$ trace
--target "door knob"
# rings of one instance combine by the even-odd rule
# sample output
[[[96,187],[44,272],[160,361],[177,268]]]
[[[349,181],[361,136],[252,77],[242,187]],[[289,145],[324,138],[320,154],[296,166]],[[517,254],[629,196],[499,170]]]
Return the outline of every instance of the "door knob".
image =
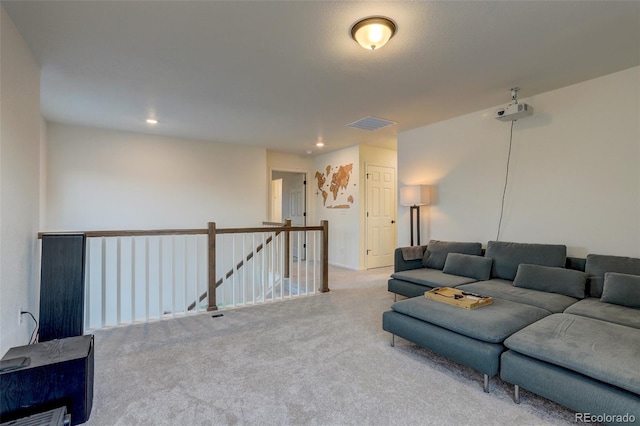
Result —
[[[394,224],[395,222],[395,220],[391,220],[391,223]]]

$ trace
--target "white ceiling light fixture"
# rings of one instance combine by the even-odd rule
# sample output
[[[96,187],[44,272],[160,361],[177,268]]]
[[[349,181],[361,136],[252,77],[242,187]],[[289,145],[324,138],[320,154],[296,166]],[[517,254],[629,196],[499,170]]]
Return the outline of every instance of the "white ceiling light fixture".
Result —
[[[380,16],[375,16],[360,20],[351,27],[351,36],[359,45],[368,50],[375,50],[380,48],[386,44],[394,35],[397,29],[396,25],[391,19]]]
[[[149,118],[147,120],[146,118],[146,123],[152,125],[158,124],[158,120],[157,119]]]

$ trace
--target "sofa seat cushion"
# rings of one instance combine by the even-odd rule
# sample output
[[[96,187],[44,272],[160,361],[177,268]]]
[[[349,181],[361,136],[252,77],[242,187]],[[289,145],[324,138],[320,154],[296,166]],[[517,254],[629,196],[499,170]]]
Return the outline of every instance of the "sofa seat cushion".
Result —
[[[582,316],[601,320],[630,327],[640,329],[640,310],[618,305],[602,302],[596,298],[588,298],[580,301],[567,308],[564,313]]]
[[[475,309],[469,310],[422,297],[416,297],[394,303],[391,308],[394,311],[478,340],[491,343],[501,343],[510,335],[528,325],[548,315],[548,311],[530,306],[503,300],[496,300],[490,305]]]
[[[544,309],[552,313],[561,313],[568,307],[577,302],[579,299],[564,295],[517,287],[513,286],[511,281],[498,279],[491,280],[468,284],[459,287],[460,289],[486,296],[508,300],[533,306]]]
[[[438,287],[455,287],[459,285],[475,282],[475,279],[466,277],[449,274],[447,274],[440,270],[428,268],[419,268],[417,269],[409,270],[393,273],[391,276],[392,278],[426,286],[431,288]]]
[[[553,314],[523,329],[506,339],[504,343],[508,348],[524,355],[550,363],[635,393],[640,395],[640,376],[637,363],[640,358],[640,332],[633,328],[585,317],[568,314]]]

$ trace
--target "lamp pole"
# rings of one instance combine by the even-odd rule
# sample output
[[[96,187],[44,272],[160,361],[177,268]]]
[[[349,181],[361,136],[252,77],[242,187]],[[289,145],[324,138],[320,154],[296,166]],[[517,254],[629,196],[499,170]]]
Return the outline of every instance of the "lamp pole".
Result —
[[[417,205],[411,205],[410,208],[410,216],[411,238],[411,246],[415,245],[414,244],[414,209],[415,211],[416,221],[415,225],[416,235],[416,245],[420,245],[420,207]]]
[[[415,241],[418,246],[421,244],[420,237],[420,206],[425,205],[430,205],[431,197],[430,193],[432,189],[427,185],[409,185],[400,188],[400,204],[404,206],[410,207],[410,228],[411,226],[410,236],[411,246],[413,246]],[[414,241],[414,228],[417,237]],[[414,209],[416,218],[414,226]]]

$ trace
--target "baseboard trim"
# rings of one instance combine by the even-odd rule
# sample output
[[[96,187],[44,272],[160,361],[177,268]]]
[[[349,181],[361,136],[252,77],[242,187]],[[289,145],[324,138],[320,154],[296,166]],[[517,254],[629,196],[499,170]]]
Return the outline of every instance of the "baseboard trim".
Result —
[[[355,271],[359,271],[360,269],[356,267],[354,267],[350,265],[346,265],[338,263],[333,262],[329,262],[329,265],[332,266],[341,268]]]

